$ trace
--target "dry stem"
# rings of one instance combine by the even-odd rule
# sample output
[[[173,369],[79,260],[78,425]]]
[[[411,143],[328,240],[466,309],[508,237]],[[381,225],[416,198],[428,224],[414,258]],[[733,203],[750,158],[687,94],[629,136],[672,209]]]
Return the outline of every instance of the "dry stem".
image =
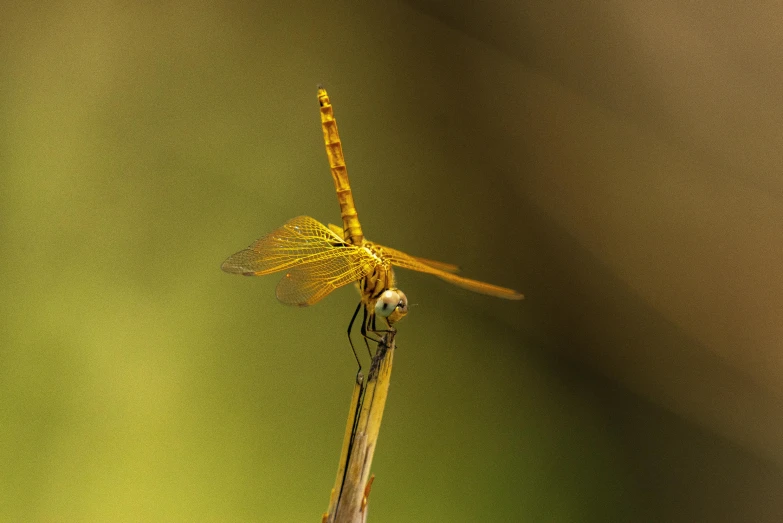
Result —
[[[365,523],[367,514],[367,501],[374,476],[370,477],[370,470],[384,411],[390,381],[395,343],[395,330],[390,330],[380,341],[371,365],[367,381],[359,374],[355,383],[346,425],[346,430],[335,485],[332,490],[328,510],[322,517],[322,523]]]

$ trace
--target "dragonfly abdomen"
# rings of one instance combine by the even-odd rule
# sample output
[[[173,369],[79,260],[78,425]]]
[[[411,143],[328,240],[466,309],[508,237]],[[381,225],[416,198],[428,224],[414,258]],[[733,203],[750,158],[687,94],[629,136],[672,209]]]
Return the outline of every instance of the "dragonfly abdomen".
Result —
[[[359,246],[363,245],[364,239],[349,183],[345,162],[338,130],[332,107],[328,95],[324,89],[319,86],[318,97],[320,106],[322,129],[326,151],[341,210],[341,214],[343,221],[344,237],[349,243]]]

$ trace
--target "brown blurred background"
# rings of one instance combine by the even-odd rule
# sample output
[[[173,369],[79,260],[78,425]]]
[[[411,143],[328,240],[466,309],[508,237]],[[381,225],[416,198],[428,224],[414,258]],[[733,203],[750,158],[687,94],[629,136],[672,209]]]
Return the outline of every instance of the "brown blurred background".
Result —
[[[83,1],[35,6],[3,2],[0,25],[0,427],[0,519],[10,521],[318,521],[333,480],[355,366],[343,334],[357,295],[345,288],[310,310],[289,309],[274,301],[275,278],[234,278],[218,271],[222,259],[294,216],[306,213],[326,223],[340,220],[319,130],[315,85],[325,83],[335,107],[360,216],[368,238],[415,254],[460,264],[466,275],[519,289],[528,299],[517,303],[476,296],[433,279],[400,271],[398,281],[416,307],[401,326],[392,388],[376,459],[369,521],[782,521],[783,515],[783,360],[781,343],[783,224],[781,62],[783,9],[773,4],[604,2],[293,2],[280,3],[166,3],[157,6]]]

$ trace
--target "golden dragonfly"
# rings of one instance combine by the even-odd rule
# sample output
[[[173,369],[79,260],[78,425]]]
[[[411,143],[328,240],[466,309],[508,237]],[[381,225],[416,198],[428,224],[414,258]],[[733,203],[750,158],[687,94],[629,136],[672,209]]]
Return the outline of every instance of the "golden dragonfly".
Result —
[[[351,330],[360,310],[364,310],[361,331],[367,345],[368,332],[378,334],[385,331],[377,329],[376,316],[382,317],[389,328],[407,314],[408,306],[406,295],[396,287],[393,266],[434,275],[448,282],[475,292],[512,300],[523,299],[523,295],[511,289],[462,277],[456,274],[459,268],[455,265],[413,256],[366,240],[363,234],[349,183],[342,147],[330,99],[325,89],[319,85],[318,96],[325,147],[341,211],[343,226],[325,225],[308,216],[298,216],[227,259],[220,268],[225,272],[250,276],[260,276],[282,271],[287,272],[276,287],[276,298],[284,304],[302,306],[313,305],[338,288],[351,283],[357,283],[361,298],[348,326],[348,338],[360,369],[361,365],[351,339]]]

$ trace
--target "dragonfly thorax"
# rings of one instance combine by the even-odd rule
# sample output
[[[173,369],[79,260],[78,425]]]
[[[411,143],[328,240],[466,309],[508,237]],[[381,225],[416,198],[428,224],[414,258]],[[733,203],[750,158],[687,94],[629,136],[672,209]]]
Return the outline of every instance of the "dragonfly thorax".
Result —
[[[367,271],[364,277],[359,283],[359,289],[363,299],[367,303],[376,300],[385,291],[395,286],[395,280],[393,270],[390,262],[382,256],[381,250],[376,246],[369,242],[365,242],[362,248],[366,254],[367,266]]]
[[[365,241],[362,246],[362,247],[372,258],[377,264],[384,265],[387,269],[390,268],[390,264],[388,260],[384,258],[382,250],[380,247],[373,243],[368,241]]]

